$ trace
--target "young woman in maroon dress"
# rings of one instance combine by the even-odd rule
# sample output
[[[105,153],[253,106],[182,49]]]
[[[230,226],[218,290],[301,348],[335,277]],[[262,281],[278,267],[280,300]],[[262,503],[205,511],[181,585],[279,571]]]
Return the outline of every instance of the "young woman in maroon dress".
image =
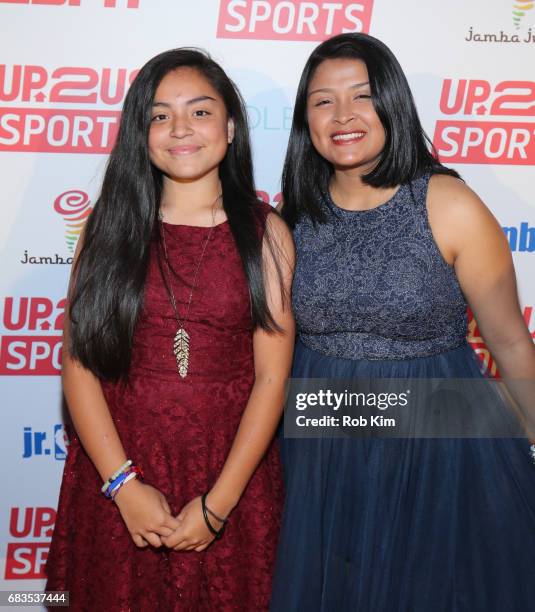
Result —
[[[218,65],[198,50],[180,49],[160,54],[141,69],[126,98],[118,137],[107,168],[101,194],[87,225],[71,281],[63,363],[63,387],[77,435],[72,440],[61,489],[56,527],[47,564],[48,590],[68,590],[72,610],[185,610],[262,610],[268,606],[282,500],[280,464],[272,439],[282,408],[284,383],[289,371],[294,339],[293,321],[288,302],[293,263],[292,238],[283,221],[255,198],[248,134],[243,103],[232,83]]]

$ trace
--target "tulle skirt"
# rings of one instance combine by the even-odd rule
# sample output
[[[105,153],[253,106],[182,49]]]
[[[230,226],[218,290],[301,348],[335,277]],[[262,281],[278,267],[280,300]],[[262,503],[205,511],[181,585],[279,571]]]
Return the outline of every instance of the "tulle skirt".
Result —
[[[350,438],[282,439],[286,497],[271,607],[272,612],[480,612],[524,612],[535,609],[535,467],[528,456],[529,442],[523,438],[465,439],[354,439]],[[329,357],[309,349],[298,341],[294,359],[293,378],[464,378],[481,376],[475,355],[467,344],[437,355],[410,360],[358,361]]]

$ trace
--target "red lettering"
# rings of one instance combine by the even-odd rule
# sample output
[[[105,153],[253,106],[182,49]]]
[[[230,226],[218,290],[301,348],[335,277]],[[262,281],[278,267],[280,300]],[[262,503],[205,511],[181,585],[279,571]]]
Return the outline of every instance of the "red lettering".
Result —
[[[99,77],[96,71],[91,68],[82,68],[64,67],[54,70],[51,77],[55,79],[60,79],[66,76],[73,77],[81,77],[86,80],[74,81],[70,80],[57,82],[52,88],[50,92],[50,103],[97,103],[97,93],[95,92],[83,95],[67,94],[62,92],[66,91],[85,91],[95,89],[98,85]]]
[[[491,111],[492,115],[534,116],[535,115],[535,82],[531,81],[503,81],[496,86],[495,91],[499,93],[510,90],[524,91],[524,93],[518,93],[514,94],[510,93],[499,95],[492,104]]]
[[[19,528],[19,515],[21,509],[17,507],[12,507],[10,514],[9,532],[11,536],[16,538],[27,537],[30,535],[32,527],[33,515],[34,509],[30,507],[24,509],[24,522],[22,528]]]
[[[443,83],[439,106],[442,113],[447,114],[456,114],[461,111],[464,99],[465,98],[466,86],[467,81],[463,79],[457,81],[453,103],[451,101],[451,96],[453,80],[451,79],[445,79]]]
[[[105,0],[104,4],[105,8],[117,8],[117,0]],[[139,8],[139,0],[127,0],[127,8]]]
[[[473,112],[475,104],[485,102],[489,98],[491,91],[490,83],[485,80],[470,80],[468,83],[466,99],[464,110],[464,114],[471,115]],[[486,113],[486,108],[480,106],[480,113],[483,109]]]
[[[11,79],[11,86],[8,93],[7,88],[8,79],[7,74],[7,65],[3,64],[0,67],[0,101],[11,101],[16,100],[20,93],[22,72],[22,65],[13,65]]]
[[[33,535],[38,538],[45,537],[51,537],[53,533],[53,529],[56,519],[56,512],[53,508],[41,507],[35,508],[35,518]]]
[[[121,103],[125,96],[126,80],[126,69],[119,69],[118,72],[117,78],[114,84],[114,94],[111,93],[111,69],[105,68],[102,74],[102,79],[100,91],[100,96],[103,103],[109,105],[113,105]]]
[[[51,300],[47,298],[33,297],[30,301],[28,329],[33,330],[38,328],[38,321],[45,321],[53,313],[53,306]]]
[[[27,319],[29,298],[25,297],[19,298],[18,316],[15,322],[13,316],[14,297],[7,297],[5,300],[3,322],[4,327],[9,330],[12,331],[23,329],[26,324]]]
[[[0,3],[11,4],[28,4],[37,5],[60,6],[80,6],[82,0],[0,0]],[[139,0],[123,0],[118,2],[118,0],[104,0],[104,8],[117,8],[118,3],[123,6],[126,1],[126,8],[135,9],[139,8]]]
[[[48,77],[46,70],[40,66],[24,66],[24,72],[22,88],[22,94],[21,99],[26,102],[31,101],[32,93],[35,90],[41,90],[46,85]]]

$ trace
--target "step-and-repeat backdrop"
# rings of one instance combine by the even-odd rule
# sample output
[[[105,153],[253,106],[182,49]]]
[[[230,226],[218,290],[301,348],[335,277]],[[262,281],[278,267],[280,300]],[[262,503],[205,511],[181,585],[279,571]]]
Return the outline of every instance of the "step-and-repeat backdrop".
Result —
[[[37,590],[43,587],[43,569],[54,524],[59,483],[68,447],[63,433],[64,410],[60,386],[61,332],[67,282],[77,238],[97,196],[104,166],[117,129],[121,104],[138,68],[158,52],[179,46],[199,46],[208,50],[238,84],[246,100],[253,137],[257,186],[262,198],[273,204],[279,200],[281,167],[291,123],[292,107],[298,79],[309,52],[323,39],[341,32],[366,31],[384,40],[397,55],[411,83],[424,125],[444,161],[457,169],[489,206],[506,232],[517,270],[522,308],[527,324],[535,338],[535,203],[533,186],[535,182],[535,7],[525,0],[422,2],[418,0],[293,1],[263,0],[0,0],[0,191],[0,244],[2,248],[0,373],[2,421],[0,444],[0,590]],[[489,370],[496,369],[472,320],[467,334]]]

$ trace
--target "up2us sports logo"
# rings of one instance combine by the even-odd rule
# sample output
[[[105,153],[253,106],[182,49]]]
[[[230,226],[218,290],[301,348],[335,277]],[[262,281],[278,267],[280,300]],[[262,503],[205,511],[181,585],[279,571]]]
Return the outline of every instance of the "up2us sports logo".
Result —
[[[369,32],[374,0],[368,0],[337,2],[318,0],[220,0],[220,7],[217,31],[217,38],[320,41],[336,34],[350,32]]]
[[[535,81],[525,80],[505,80],[493,83],[483,79],[445,79],[442,86],[439,107],[444,117],[436,122],[433,141],[441,160],[447,163],[493,164],[510,165],[535,165]]]
[[[0,375],[59,375],[61,370],[62,331],[66,298],[55,300],[48,297],[27,296],[19,297],[4,297],[2,317],[2,334],[0,338]]]
[[[56,521],[56,509],[48,507],[11,507],[9,518],[9,539],[6,552],[4,580],[25,580],[46,578],[44,571],[50,545],[50,541]]]
[[[111,149],[119,126],[120,110],[129,86],[137,74],[137,69],[102,67],[103,68],[64,66],[50,68],[40,65],[0,64],[0,151],[19,152],[76,153],[108,154]]]

